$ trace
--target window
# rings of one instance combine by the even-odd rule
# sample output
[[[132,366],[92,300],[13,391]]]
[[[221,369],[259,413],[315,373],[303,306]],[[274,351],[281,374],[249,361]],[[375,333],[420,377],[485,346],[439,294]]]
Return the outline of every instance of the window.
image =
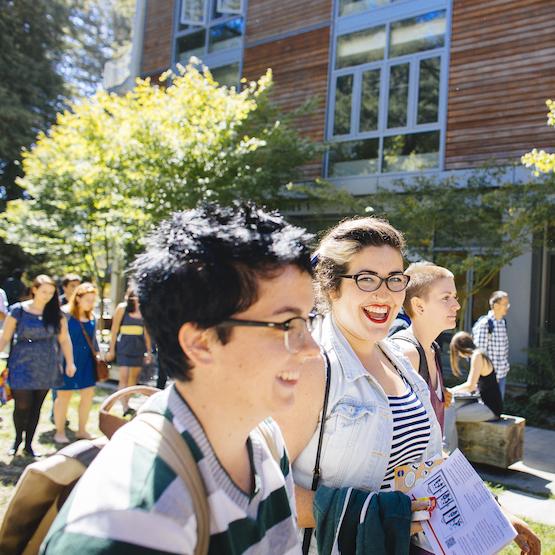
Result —
[[[446,61],[446,9],[437,9],[414,16],[393,19],[361,29],[350,30],[347,25],[339,25],[335,42],[335,56],[331,79],[331,96],[329,138],[331,143],[328,161],[328,175],[332,177],[415,171],[439,167],[442,138],[442,127],[440,119],[442,111],[441,87],[446,78],[444,66]],[[339,0],[339,16],[392,4],[397,0]],[[348,24],[360,26],[359,20]]]
[[[181,16],[180,20],[182,24],[191,25],[201,25],[205,23],[206,11],[206,0],[182,0],[181,11]]]
[[[344,16],[349,15],[392,4],[400,0],[339,0],[339,16]]]
[[[244,0],[180,0],[179,9],[180,16],[175,29],[175,62],[186,65],[192,56],[199,58],[206,65],[210,67],[216,81],[227,86],[235,86],[239,84],[245,26],[243,14],[244,8]]]

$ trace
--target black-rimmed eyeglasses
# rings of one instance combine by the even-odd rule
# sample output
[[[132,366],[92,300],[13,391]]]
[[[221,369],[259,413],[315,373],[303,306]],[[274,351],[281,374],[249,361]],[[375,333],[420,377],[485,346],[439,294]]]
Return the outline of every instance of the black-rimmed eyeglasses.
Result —
[[[312,313],[306,318],[299,316],[294,317],[282,322],[270,322],[250,320],[234,319],[226,319],[217,325],[222,326],[266,327],[284,331],[284,340],[287,351],[293,354],[299,353],[305,345],[309,335],[319,332],[324,315],[317,313]]]
[[[378,290],[384,282],[389,290],[393,292],[400,292],[406,289],[410,280],[410,276],[400,273],[395,273],[386,277],[382,277],[373,272],[362,272],[357,274],[347,275],[341,275],[338,277],[349,279],[353,279],[360,290],[367,292],[372,292]]]

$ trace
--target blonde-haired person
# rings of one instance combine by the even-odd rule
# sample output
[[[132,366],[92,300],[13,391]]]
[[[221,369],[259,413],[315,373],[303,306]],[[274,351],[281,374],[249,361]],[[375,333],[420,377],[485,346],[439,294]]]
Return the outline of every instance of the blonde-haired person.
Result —
[[[64,384],[56,388],[57,394],[54,406],[54,418],[56,429],[54,441],[60,444],[64,444],[69,442],[65,432],[66,418],[69,404],[74,391],[78,391],[80,395],[78,414],[78,429],[75,437],[82,439],[90,439],[91,435],[86,430],[92,405],[96,380],[94,356],[90,348],[88,339],[98,352],[98,346],[96,342],[96,321],[93,312],[98,296],[97,290],[93,284],[85,282],[75,288],[68,304],[67,315],[68,328],[71,339],[76,370],[72,377],[64,376]]]
[[[462,376],[459,365],[460,359],[470,360],[470,368],[466,382],[451,388],[456,397],[454,406],[448,409],[446,413],[446,427],[445,432],[448,450],[452,451],[457,448],[458,440],[456,421],[465,422],[479,422],[498,419],[503,411],[503,401],[492,362],[485,352],[475,346],[471,334],[461,331],[454,335],[450,344],[450,353],[452,373],[456,376]],[[457,393],[473,393],[479,391],[479,399],[467,398],[457,398]]]
[[[452,395],[444,386],[443,381],[439,347],[435,341],[441,332],[455,328],[457,313],[460,308],[453,274],[447,269],[428,262],[412,263],[405,272],[410,278],[404,302],[404,309],[411,319],[411,325],[408,329],[398,332],[391,337],[399,346],[412,365],[426,381],[430,390],[431,403],[443,431],[445,408],[451,404]]]
[[[135,288],[132,284],[128,288],[123,302],[118,305],[114,313],[111,330],[111,337],[109,351],[107,355],[107,361],[115,360],[119,368],[119,388],[136,385],[143,365],[152,361],[152,345],[150,337],[145,327],[139,304],[138,296]],[[124,415],[133,414],[134,410],[129,408],[126,400],[123,405]]]
[[[376,218],[360,218],[343,221],[328,232],[318,247],[315,269],[315,283],[321,308],[325,312],[320,341],[330,361],[331,369],[328,410],[322,415],[327,376],[320,360],[305,364],[298,384],[297,401],[290,411],[275,416],[283,430],[290,455],[293,460],[293,475],[297,488],[298,525],[308,528],[315,526],[313,513],[314,493],[310,491],[319,437],[320,419],[325,423],[321,454],[321,485],[337,489],[348,487],[377,492],[392,490],[395,466],[442,456],[441,430],[432,408],[427,384],[414,370],[397,345],[386,338],[391,323],[402,306],[409,278],[404,272],[403,256],[404,240],[402,234],[387,222]],[[392,542],[407,542],[402,546],[408,553],[409,527],[387,539]],[[418,508],[398,493],[401,504],[409,510]],[[316,554],[316,540],[312,537],[310,551]],[[360,548],[368,552],[379,546],[365,545]]]
[[[13,304],[5,321],[3,333],[0,337],[0,352],[14,339],[8,362],[9,372],[8,380],[11,387],[15,403],[13,417],[16,435],[13,445],[7,454],[12,455],[16,454],[25,434],[25,443],[24,452],[30,456],[35,456],[32,446],[32,442],[40,416],[40,411],[48,390],[62,383],[59,352],[60,347],[66,361],[65,370],[66,376],[72,376],[75,372],[72,348],[66,320],[61,312],[55,282],[48,275],[39,275],[34,279],[31,289],[32,299]]]

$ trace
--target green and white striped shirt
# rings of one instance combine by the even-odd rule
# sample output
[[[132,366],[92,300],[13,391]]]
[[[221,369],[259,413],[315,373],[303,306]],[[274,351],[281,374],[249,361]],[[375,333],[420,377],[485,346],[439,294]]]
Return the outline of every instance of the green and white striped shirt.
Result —
[[[156,553],[193,554],[196,543],[197,525],[191,498],[184,483],[156,454],[126,438],[116,435],[100,453],[77,484],[53,524],[41,548],[41,555],[133,554],[150,555]],[[148,399],[144,408],[166,415],[187,443],[197,463],[207,491],[210,511],[210,535],[209,554],[299,554],[292,474],[281,433],[275,422],[267,421],[281,456],[280,466],[274,459],[267,444],[257,429],[250,434],[248,445],[255,481],[254,492],[249,496],[238,488],[221,465],[196,417],[173,386]]]

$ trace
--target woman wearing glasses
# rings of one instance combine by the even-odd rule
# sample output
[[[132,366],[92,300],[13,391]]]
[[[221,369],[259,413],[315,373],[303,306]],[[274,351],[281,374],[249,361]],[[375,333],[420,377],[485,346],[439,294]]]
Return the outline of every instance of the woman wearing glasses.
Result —
[[[324,417],[324,431],[321,450],[321,484],[334,488],[351,487],[373,491],[392,490],[395,467],[411,462],[427,460],[441,455],[441,433],[431,405],[427,384],[418,375],[396,345],[386,338],[389,326],[403,304],[409,277],[403,273],[403,256],[404,241],[402,234],[385,221],[375,218],[345,220],[326,234],[318,248],[315,277],[319,302],[326,314],[322,327],[320,342],[331,363],[329,399]],[[300,527],[315,527],[312,506],[314,494],[310,491],[319,437],[319,429],[326,379],[321,366],[307,367],[301,381],[298,400],[294,412],[279,417],[291,456],[295,461],[293,466],[294,478],[298,487],[297,498]],[[312,538],[310,552],[316,554],[316,542]]]

